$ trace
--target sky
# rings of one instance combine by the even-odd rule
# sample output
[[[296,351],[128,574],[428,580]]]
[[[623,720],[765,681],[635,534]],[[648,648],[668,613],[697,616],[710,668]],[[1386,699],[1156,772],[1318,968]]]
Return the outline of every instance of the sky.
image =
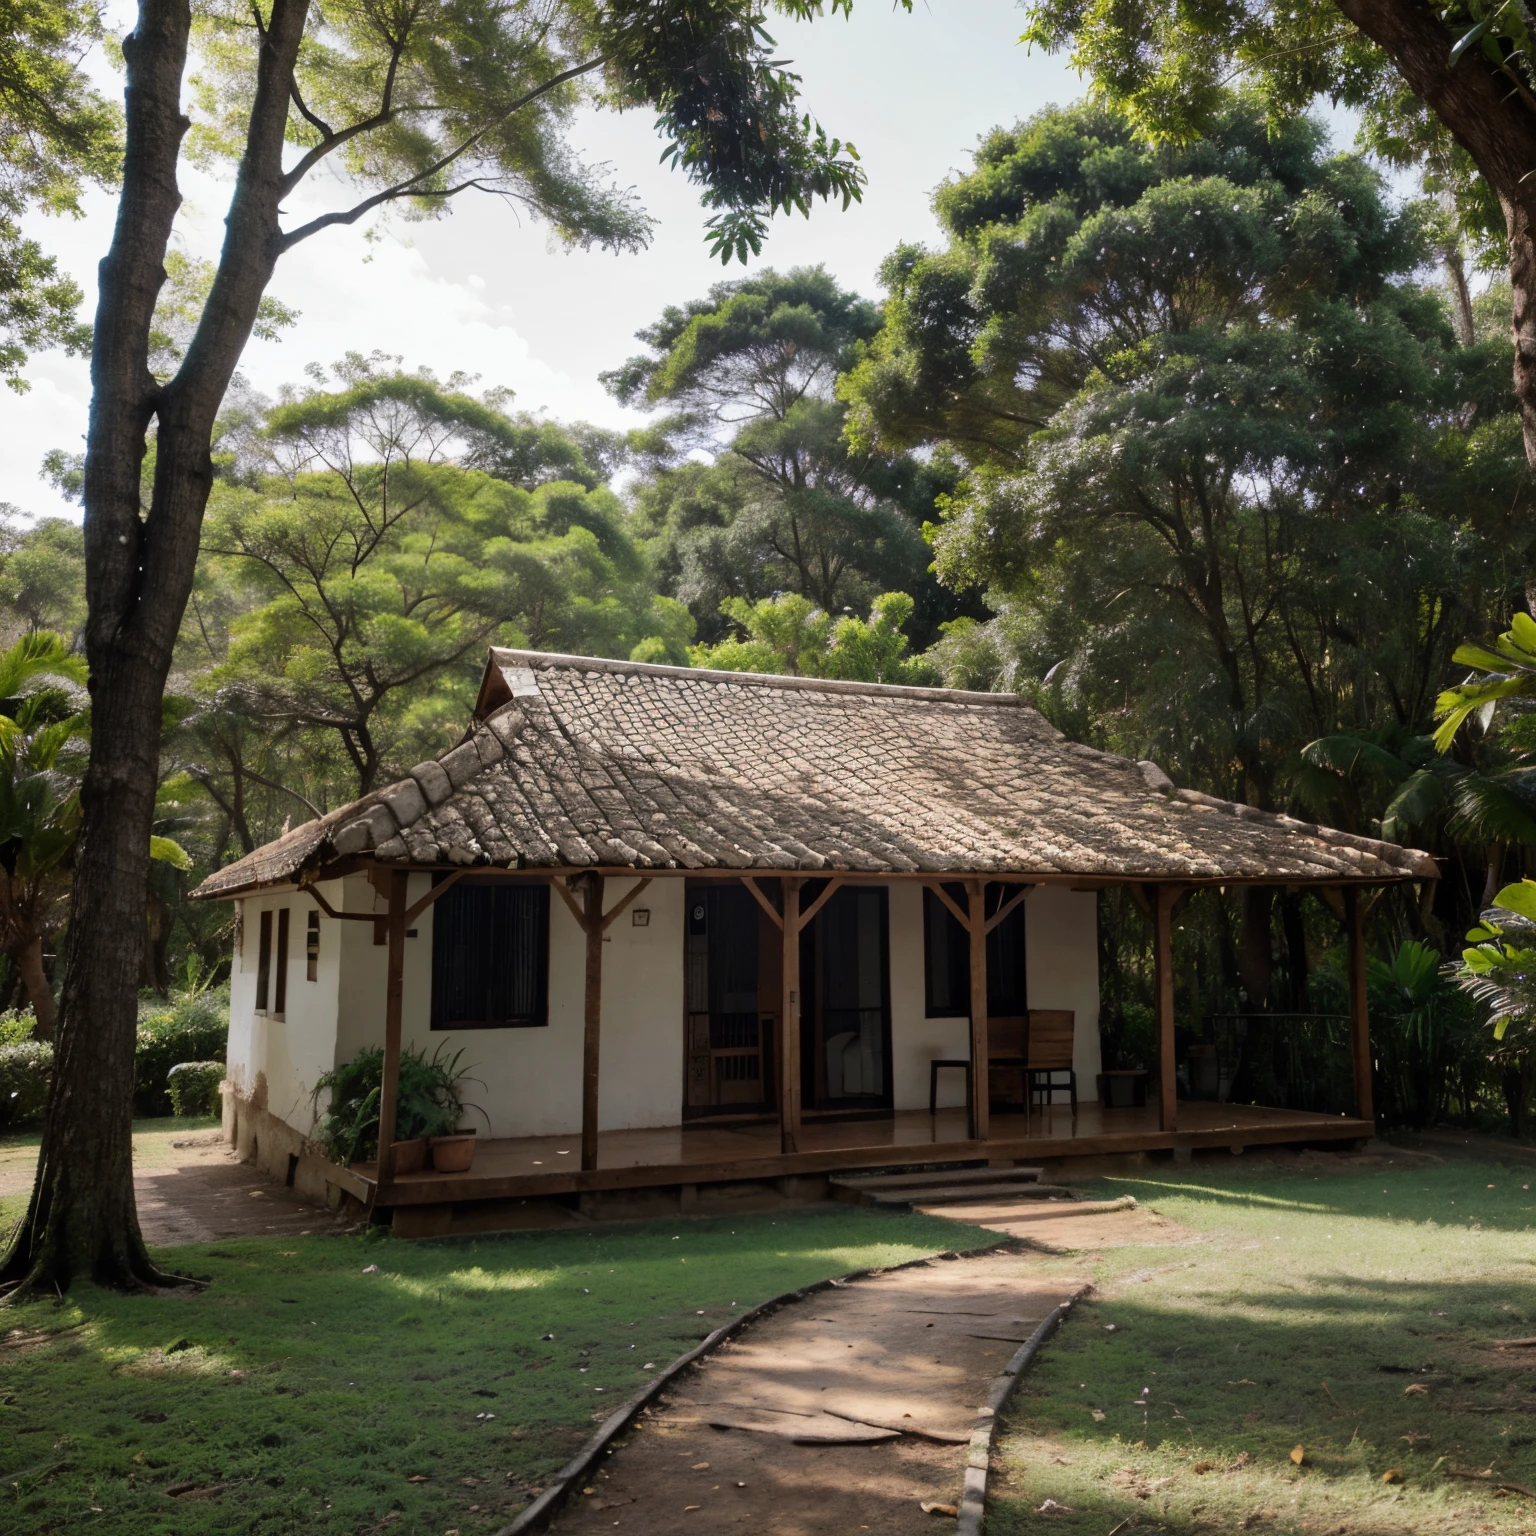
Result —
[[[629,256],[551,248],[546,230],[494,198],[462,196],[440,222],[392,224],[373,242],[359,230],[329,230],[285,256],[269,290],[301,316],[277,341],[250,343],[239,371],[263,393],[301,379],[307,363],[330,364],[350,350],[398,355],[407,367],[479,375],[480,387],[509,386],[519,408],[621,428],[643,419],[608,398],[596,376],[636,351],[633,335],[669,305],[703,295],[714,282],[760,267],[823,263],[847,286],[876,296],[879,263],[901,241],[937,241],[930,193],[947,175],[967,169],[976,141],[987,129],[1082,95],[1082,84],[1067,62],[1018,45],[1024,18],[1013,0],[919,0],[910,15],[881,0],[860,0],[852,15],[797,26],[776,18],[778,50],[803,77],[803,102],[830,132],[856,144],[870,181],[861,205],[816,205],[811,218],[778,218],[760,260],[727,269],[708,257],[697,195],[681,176],[658,164],[660,146],[648,114],[585,113],[574,126],[573,143],[589,161],[609,163],[616,183],[634,187],[658,226],[649,249]],[[0,391],[0,500],[30,515],[80,515],[38,476],[45,451],[82,448],[89,397],[86,361],[54,353],[33,358],[26,395]],[[94,270],[110,238],[114,200],[93,192],[82,220],[36,219],[28,228],[79,281],[94,312]],[[216,257],[229,185],[186,168],[176,240],[189,254]],[[344,186],[326,179],[291,204],[296,219],[348,202]]]

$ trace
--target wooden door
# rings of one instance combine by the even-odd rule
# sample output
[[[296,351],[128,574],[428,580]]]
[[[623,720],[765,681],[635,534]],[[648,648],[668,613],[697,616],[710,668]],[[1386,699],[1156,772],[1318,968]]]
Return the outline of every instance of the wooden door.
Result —
[[[852,885],[841,888],[819,912],[802,944],[802,1090],[806,1106],[817,1109],[890,1108],[892,1101],[890,1026],[888,901],[884,887]],[[817,893],[813,886],[803,899],[814,900]]]
[[[760,928],[766,919],[751,894],[737,883],[701,883],[688,889],[685,948],[685,1110],[692,1113],[764,1107],[771,1097],[769,1062],[775,1011],[761,1009],[763,998]]]

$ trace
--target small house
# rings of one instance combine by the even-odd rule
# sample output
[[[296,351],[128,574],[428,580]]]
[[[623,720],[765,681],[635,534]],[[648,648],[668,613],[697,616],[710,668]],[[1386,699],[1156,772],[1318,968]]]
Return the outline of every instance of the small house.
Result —
[[[1069,742],[1019,696],[711,671],[494,649],[463,741],[398,782],[297,828],[210,876],[195,894],[236,903],[226,1121],[241,1150],[300,1188],[342,1190],[394,1215],[400,1231],[438,1230],[473,1203],[775,1178],[863,1167],[1368,1137],[1372,1127],[1362,931],[1363,894],[1438,874],[1428,855],[1176,788],[1158,768]],[[1355,1114],[1332,1116],[1179,1097],[1171,939],[1178,902],[1197,887],[1247,883],[1317,890],[1350,937]],[[482,1145],[468,1174],[399,1173],[389,1165],[394,1094],[385,1092],[382,1163],[336,1170],[311,1145],[317,1078],[367,1045],[384,1047],[387,1085],[406,1046],[431,1052],[444,1041],[469,1068]],[[1154,924],[1160,1059],[1148,1082],[1127,1084],[1100,1072],[1097,909],[1104,887],[1126,886]]]

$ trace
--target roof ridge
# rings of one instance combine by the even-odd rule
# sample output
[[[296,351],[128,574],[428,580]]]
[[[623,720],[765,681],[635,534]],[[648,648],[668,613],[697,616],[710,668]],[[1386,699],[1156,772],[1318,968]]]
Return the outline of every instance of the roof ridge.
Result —
[[[490,655],[498,663],[546,669],[564,667],[622,675],[636,675],[802,691],[899,698],[935,702],[1032,708],[1020,695],[938,687],[892,684],[691,667],[491,646]]]

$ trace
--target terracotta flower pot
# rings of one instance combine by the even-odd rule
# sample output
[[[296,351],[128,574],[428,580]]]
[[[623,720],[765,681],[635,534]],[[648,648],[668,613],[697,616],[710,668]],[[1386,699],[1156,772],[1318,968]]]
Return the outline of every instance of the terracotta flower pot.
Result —
[[[431,1137],[431,1152],[433,1168],[436,1172],[450,1173],[467,1171],[471,1167],[474,1157],[476,1142],[475,1132],[471,1131]]]
[[[392,1170],[394,1175],[401,1175],[424,1171],[428,1159],[429,1143],[427,1137],[391,1142]]]

